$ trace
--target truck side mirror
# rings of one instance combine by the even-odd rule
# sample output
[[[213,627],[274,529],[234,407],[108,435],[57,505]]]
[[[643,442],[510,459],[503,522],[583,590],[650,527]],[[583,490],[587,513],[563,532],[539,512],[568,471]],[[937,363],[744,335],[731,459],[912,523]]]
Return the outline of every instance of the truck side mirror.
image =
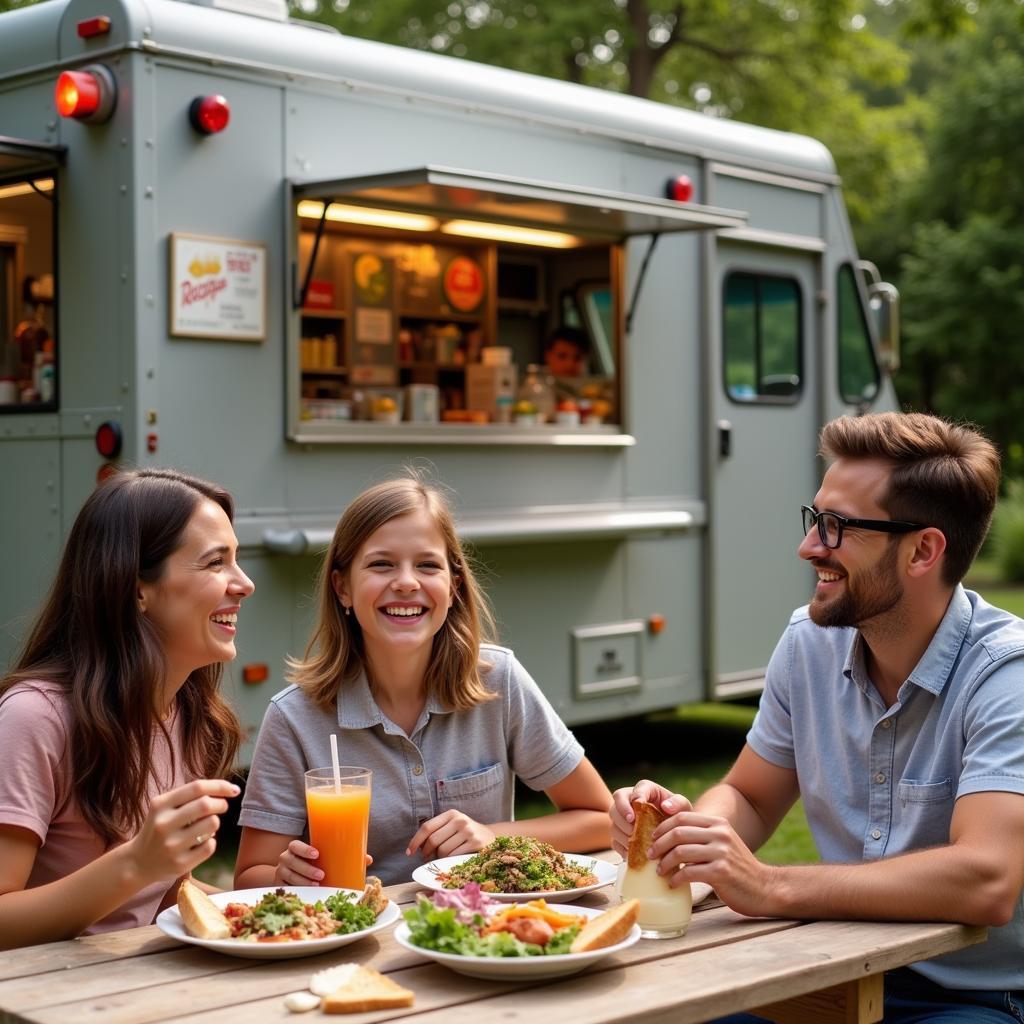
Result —
[[[897,288],[890,283],[882,281],[877,267],[869,261],[863,260],[858,263],[858,268],[867,276],[868,307],[875,329],[875,333],[878,343],[878,355],[883,366],[890,373],[895,373],[900,367],[900,297]]]

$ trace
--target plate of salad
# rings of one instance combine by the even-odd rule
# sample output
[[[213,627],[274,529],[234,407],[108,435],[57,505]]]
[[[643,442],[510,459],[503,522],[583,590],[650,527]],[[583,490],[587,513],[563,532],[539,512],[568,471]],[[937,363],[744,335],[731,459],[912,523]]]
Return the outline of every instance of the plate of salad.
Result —
[[[640,926],[626,922],[621,940],[583,952],[570,951],[586,922],[610,913],[588,908],[574,908],[569,913],[550,905],[543,899],[512,905],[494,899],[473,882],[458,890],[443,890],[420,896],[416,906],[405,911],[403,922],[398,925],[393,936],[399,945],[466,976],[490,979],[532,979],[570,975],[634,944],[640,939]]]
[[[158,914],[155,923],[164,933],[177,940],[240,957],[275,959],[315,955],[360,940],[393,924],[401,917],[396,903],[361,904],[364,893],[357,890],[315,887],[264,887],[210,894],[209,898],[224,914],[231,928],[231,937],[220,939],[205,938],[188,933],[178,907],[171,907]]]
[[[436,891],[453,890],[472,883],[495,900],[511,902],[542,898],[549,903],[566,903],[615,881],[617,866],[589,856],[561,853],[548,844],[527,836],[501,836],[476,854],[439,858],[413,870],[412,879],[426,888]]]

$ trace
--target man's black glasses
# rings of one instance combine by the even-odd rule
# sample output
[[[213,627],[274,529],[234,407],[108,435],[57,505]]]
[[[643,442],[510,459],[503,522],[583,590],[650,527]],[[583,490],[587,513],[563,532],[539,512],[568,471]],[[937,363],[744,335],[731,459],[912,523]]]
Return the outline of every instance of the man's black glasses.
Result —
[[[802,505],[801,509],[804,535],[816,524],[821,543],[827,548],[834,549],[841,547],[844,528],[862,529],[897,534],[907,533],[927,528],[921,524],[897,521],[848,518],[833,512],[817,510],[810,506]]]

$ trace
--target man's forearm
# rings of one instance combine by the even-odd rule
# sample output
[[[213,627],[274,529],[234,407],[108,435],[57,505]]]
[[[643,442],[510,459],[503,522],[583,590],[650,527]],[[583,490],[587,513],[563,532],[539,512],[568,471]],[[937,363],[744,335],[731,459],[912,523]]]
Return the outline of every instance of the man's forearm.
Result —
[[[764,913],[768,916],[800,918],[946,921],[992,926],[1004,925],[1012,916],[1014,900],[1001,875],[987,859],[968,849],[953,845],[923,850],[869,863],[845,865],[819,864],[772,867]]]
[[[719,816],[727,819],[744,842],[752,851],[756,851],[770,836],[775,827],[775,823],[766,823],[752,805],[740,791],[730,784],[724,782],[711,787],[694,803],[694,810],[704,814]]]

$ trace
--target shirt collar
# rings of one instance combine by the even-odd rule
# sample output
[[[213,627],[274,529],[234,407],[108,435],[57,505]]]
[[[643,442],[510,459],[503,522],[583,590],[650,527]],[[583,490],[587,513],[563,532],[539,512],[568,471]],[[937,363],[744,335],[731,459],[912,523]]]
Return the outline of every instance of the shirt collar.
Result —
[[[962,586],[957,584],[945,613],[926,650],[908,677],[907,681],[935,695],[939,694],[947,683],[962,647],[963,640],[972,619],[973,608]],[[843,674],[866,692],[869,682],[864,668],[863,639],[859,631],[854,632],[843,667]]]
[[[384,726],[385,731],[392,732],[396,728],[384,715],[374,699],[365,672],[361,671],[354,680],[343,684],[339,689],[337,699],[337,720],[340,728],[349,729],[365,729],[380,725]],[[435,694],[428,694],[422,715],[415,731],[424,726],[429,715],[450,713],[451,709],[443,706]]]

